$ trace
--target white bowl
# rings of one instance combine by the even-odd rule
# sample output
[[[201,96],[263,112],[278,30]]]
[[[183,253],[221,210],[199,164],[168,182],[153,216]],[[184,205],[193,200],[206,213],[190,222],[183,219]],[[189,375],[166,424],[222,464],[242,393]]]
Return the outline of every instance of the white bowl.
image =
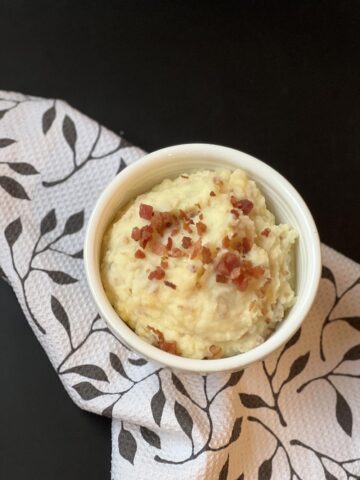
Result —
[[[266,164],[240,151],[225,147],[207,144],[184,144],[159,150],[147,155],[121,172],[106,188],[97,201],[88,224],[85,241],[84,256],[86,273],[89,287],[100,314],[116,337],[142,356],[171,368],[196,373],[224,372],[238,370],[262,359],[274,351],[290,338],[297,330],[306,316],[313,302],[317,290],[321,272],[321,257],[319,236],[313,219],[303,199],[286,179]],[[100,273],[100,249],[104,233],[119,208],[140,194],[145,192],[165,178],[174,178],[182,173],[205,169],[213,169],[217,167],[240,168],[246,171],[257,184],[266,198],[269,209],[275,214],[277,222],[288,223],[300,233],[296,249],[296,290],[297,300],[277,329],[265,342],[249,351],[230,357],[210,360],[192,359],[177,356],[163,351],[149,344],[132,331],[119,317],[107,298],[102,285]]]

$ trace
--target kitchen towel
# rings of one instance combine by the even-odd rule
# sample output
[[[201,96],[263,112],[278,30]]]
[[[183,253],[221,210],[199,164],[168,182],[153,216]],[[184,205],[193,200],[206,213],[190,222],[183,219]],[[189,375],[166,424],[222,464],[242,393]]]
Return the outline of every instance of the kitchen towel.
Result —
[[[265,360],[240,372],[202,376],[174,373],[151,363],[123,347],[110,332],[98,314],[87,289],[82,258],[82,248],[86,223],[96,200],[106,185],[127,165],[142,156],[144,152],[59,100],[37,98],[10,92],[0,92],[0,257],[1,273],[11,284],[32,329],[45,350],[67,392],[78,406],[95,413],[112,417],[112,480],[181,480],[185,479],[208,480],[299,479],[303,480],[360,479],[360,266],[326,246],[322,247],[324,263],[320,288],[314,306],[301,328],[286,345]]]

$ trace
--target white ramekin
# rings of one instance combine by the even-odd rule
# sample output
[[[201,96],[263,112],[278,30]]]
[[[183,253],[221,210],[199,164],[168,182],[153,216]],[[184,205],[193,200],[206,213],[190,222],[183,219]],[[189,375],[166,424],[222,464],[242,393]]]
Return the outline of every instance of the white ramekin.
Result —
[[[147,155],[121,172],[106,188],[97,201],[88,224],[85,241],[84,258],[86,273],[89,287],[100,314],[114,334],[131,349],[153,361],[175,369],[196,373],[224,372],[238,370],[262,359],[278,348],[294,334],[306,316],[313,302],[318,287],[321,271],[321,257],[319,236],[313,219],[305,203],[299,194],[286,179],[266,164],[240,151],[225,147],[207,144],[184,144],[159,150]],[[141,193],[145,192],[165,178],[173,178],[182,173],[195,171],[201,169],[213,169],[217,167],[240,168],[245,170],[260,188],[266,199],[269,209],[275,214],[277,222],[289,223],[300,233],[296,249],[296,288],[297,300],[275,332],[262,344],[247,352],[226,358],[210,360],[189,359],[167,353],[147,343],[131,330],[119,317],[112,307],[106,296],[102,285],[99,268],[101,243],[105,231],[119,208]]]

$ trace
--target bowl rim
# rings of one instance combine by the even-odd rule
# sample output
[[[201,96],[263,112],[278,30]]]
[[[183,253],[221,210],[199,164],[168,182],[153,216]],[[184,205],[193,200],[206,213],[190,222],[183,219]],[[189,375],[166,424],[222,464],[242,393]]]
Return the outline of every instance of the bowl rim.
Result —
[[[227,372],[241,369],[264,358],[281,346],[297,331],[313,304],[321,276],[321,252],[319,235],[313,218],[305,202],[297,191],[286,178],[270,166],[258,159],[239,150],[223,146],[204,143],[189,143],[162,148],[150,153],[126,167],[104,189],[97,200],[90,216],[86,230],[84,246],[84,260],[87,282],[91,293],[100,314],[116,337],[127,345],[135,352],[155,362],[174,369],[195,373]],[[276,181],[286,193],[290,201],[289,206],[291,210],[297,209],[302,213],[305,223],[301,225],[303,229],[311,238],[309,243],[310,249],[305,252],[309,257],[309,270],[307,278],[307,289],[294,314],[290,311],[289,315],[284,321],[281,332],[275,331],[261,344],[246,352],[229,357],[205,360],[182,357],[165,352],[149,344],[135,333],[119,316],[115,311],[107,298],[100,279],[99,266],[95,264],[93,252],[96,247],[96,228],[103,211],[111,198],[122,185],[126,184],[128,178],[146,168],[150,168],[153,164],[170,161],[173,155],[198,154],[203,154],[210,151],[224,157],[240,160],[242,164],[234,167],[243,169],[251,175],[249,171],[254,170],[261,172],[261,178],[267,175]]]

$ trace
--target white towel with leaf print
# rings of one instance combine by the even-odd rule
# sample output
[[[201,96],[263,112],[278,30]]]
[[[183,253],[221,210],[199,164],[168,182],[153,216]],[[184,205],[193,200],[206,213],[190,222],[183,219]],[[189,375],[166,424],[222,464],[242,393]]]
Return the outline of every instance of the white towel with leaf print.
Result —
[[[82,249],[85,226],[98,195],[119,171],[143,155],[142,151],[72,108],[63,101],[36,98],[9,92],[0,92],[0,190],[1,208],[0,263],[3,275],[12,285],[31,327],[45,350],[71,398],[83,409],[112,417],[112,479],[140,480],[152,478],[177,480],[190,479],[248,479],[343,479],[360,478],[360,265],[323,246],[323,279],[313,308],[301,329],[285,346],[265,361],[233,375],[196,376],[175,374],[150,363],[124,348],[111,334],[99,317],[86,286],[82,257]]]

